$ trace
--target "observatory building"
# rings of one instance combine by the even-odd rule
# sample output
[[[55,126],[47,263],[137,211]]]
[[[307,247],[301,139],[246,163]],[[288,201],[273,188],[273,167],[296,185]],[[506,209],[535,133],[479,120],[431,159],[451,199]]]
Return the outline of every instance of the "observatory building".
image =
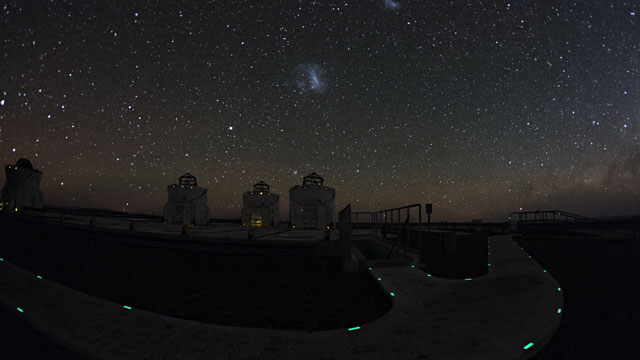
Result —
[[[5,210],[17,212],[22,210],[25,207],[43,209],[43,195],[39,188],[42,176],[42,172],[35,169],[29,160],[22,158],[17,161],[15,165],[5,165],[6,181],[2,191],[2,199],[0,203],[0,210]]]
[[[297,228],[314,229],[320,229],[329,226],[333,221],[333,217],[335,197],[335,189],[324,186],[324,179],[315,173],[311,173],[310,175],[303,177],[303,184],[294,186],[289,190],[290,198],[290,219],[291,225]]]
[[[168,185],[168,201],[164,207],[164,222],[168,223],[190,225],[190,224],[201,225],[207,224],[209,219],[209,208],[207,204],[207,189],[202,188],[197,186],[197,178],[189,173],[186,173],[179,178],[179,184]]]
[[[270,192],[269,185],[261,181],[254,185],[253,190],[243,193],[243,206],[241,214],[243,226],[260,227],[272,227],[277,226],[279,213],[279,195]]]

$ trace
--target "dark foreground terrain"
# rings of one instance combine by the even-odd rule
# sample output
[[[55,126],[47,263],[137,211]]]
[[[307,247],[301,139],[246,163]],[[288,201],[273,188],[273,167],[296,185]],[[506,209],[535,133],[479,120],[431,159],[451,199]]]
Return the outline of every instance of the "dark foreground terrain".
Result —
[[[144,310],[175,317],[222,325],[310,331],[345,328],[375,320],[385,314],[391,307],[390,302],[367,273],[344,273],[339,259],[310,259],[305,265],[298,259],[280,258],[269,262],[240,258],[234,264],[234,259],[222,260],[215,255],[131,247],[118,252],[112,251],[108,258],[94,258],[90,263],[80,258],[71,258],[62,253],[31,251],[28,256],[7,260],[47,279],[98,297]]]
[[[386,314],[391,309],[391,302],[367,273],[344,273],[339,258],[317,257],[286,257],[232,256],[138,246],[98,241],[89,247],[86,237],[78,238],[66,236],[64,232],[48,234],[24,228],[18,232],[3,237],[0,250],[5,260],[42,277],[88,294],[136,308],[174,317],[222,325],[308,331],[343,329],[372,321]],[[4,311],[0,315],[0,359],[77,359],[62,348],[19,319],[19,315]]]
[[[0,359],[13,360],[54,360],[58,359],[71,360],[89,360],[89,358],[72,352],[68,350],[35,329],[26,322],[19,318],[18,312],[9,312],[0,306]]]
[[[338,263],[324,262],[290,268],[284,263],[266,267],[247,263],[229,274],[228,267],[213,258],[196,254],[172,255],[140,248],[96,261],[88,262],[61,254],[29,252],[16,264],[50,279],[91,294],[142,309],[184,318],[229,325],[312,330],[353,326],[382,316],[390,307],[390,303],[365,274],[343,274]],[[561,283],[565,298],[562,324],[551,342],[534,358],[539,360],[550,359],[634,359],[640,351],[640,243],[629,240],[612,240],[583,237],[537,236],[515,239]],[[17,314],[0,311],[0,358],[15,359],[85,359],[62,348],[19,319]]]
[[[640,350],[640,244],[631,240],[614,240],[573,237],[538,236],[519,237],[517,240],[529,253],[559,281],[563,289],[565,302],[562,321],[558,331],[549,344],[534,358],[539,360],[548,359],[631,359],[638,358]]]

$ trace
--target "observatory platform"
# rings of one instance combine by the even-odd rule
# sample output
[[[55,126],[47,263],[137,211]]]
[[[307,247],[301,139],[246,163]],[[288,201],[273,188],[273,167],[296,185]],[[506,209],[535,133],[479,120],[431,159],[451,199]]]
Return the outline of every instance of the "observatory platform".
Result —
[[[488,274],[477,278],[460,280],[436,278],[413,266],[396,266],[368,269],[369,274],[393,303],[390,312],[376,320],[349,328],[310,332],[224,326],[184,320],[152,313],[87,295],[39,277],[12,264],[10,257],[0,260],[0,305],[9,310],[18,312],[18,316],[71,350],[98,359],[182,358],[199,359],[225,358],[232,359],[328,359],[528,359],[549,341],[559,326],[562,317],[563,297],[562,290],[558,282],[508,236],[490,237],[489,248],[491,265]]]
[[[254,257],[266,264],[276,262],[276,259],[299,259],[295,261],[301,265],[307,262],[320,261],[324,257],[339,259],[343,262],[343,267],[350,272],[358,263],[347,255],[347,246],[340,240],[336,230],[296,229],[283,227],[267,228],[246,228],[239,224],[215,223],[199,226],[194,226],[164,223],[161,219],[142,215],[137,217],[103,216],[93,216],[85,209],[73,213],[39,212],[37,216],[29,216],[28,212],[0,215],[0,229],[8,239],[27,239],[39,248],[50,248],[55,252],[59,246],[66,246],[70,248],[69,252],[80,256],[87,251],[96,255],[96,248],[104,248],[103,252],[117,256],[117,252],[127,247],[138,247],[155,248],[176,251],[192,251],[220,256],[228,261],[236,262],[249,261]],[[5,244],[0,243],[0,248],[7,247],[11,248],[11,243],[19,244],[19,241],[10,241]],[[17,244],[13,249],[18,252]]]
[[[285,227],[268,227],[248,229],[238,224],[220,223],[213,223],[206,225],[184,227],[180,224],[164,223],[160,221],[134,217],[124,218],[107,217],[84,215],[66,215],[62,218],[63,223],[81,226],[90,226],[95,229],[116,230],[124,230],[144,234],[153,234],[186,237],[203,241],[212,240],[247,240],[251,239],[265,241],[292,240],[303,242],[323,241],[324,234],[323,230],[307,229],[292,229]],[[60,214],[54,213],[45,213],[42,218],[45,222],[53,224],[61,222]],[[249,239],[249,232],[253,234]]]

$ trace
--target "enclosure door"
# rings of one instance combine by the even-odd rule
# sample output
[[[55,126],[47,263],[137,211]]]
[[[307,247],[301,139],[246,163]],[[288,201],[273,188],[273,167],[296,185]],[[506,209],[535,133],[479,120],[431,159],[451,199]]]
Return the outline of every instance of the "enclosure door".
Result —
[[[252,208],[251,215],[251,226],[256,227],[261,227],[262,225],[262,208]]]
[[[318,211],[317,206],[312,206],[306,205],[308,206],[304,206],[302,214],[303,223],[303,227],[306,229],[316,229],[318,224]]]
[[[178,204],[174,205],[173,217],[172,222],[182,224],[183,220],[184,205],[182,204]]]

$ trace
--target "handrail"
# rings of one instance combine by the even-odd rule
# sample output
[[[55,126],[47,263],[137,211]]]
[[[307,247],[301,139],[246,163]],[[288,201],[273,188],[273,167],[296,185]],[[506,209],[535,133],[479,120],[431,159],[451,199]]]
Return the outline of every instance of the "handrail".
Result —
[[[386,222],[393,223],[394,212],[396,211],[398,212],[397,219],[398,219],[397,223],[401,223],[401,211],[406,209],[408,216],[410,213],[411,209],[417,207],[418,209],[418,223],[422,223],[422,206],[421,202],[416,204],[408,205],[400,207],[387,209],[382,210],[373,212],[374,216],[374,223],[388,223]],[[389,212],[391,216],[387,216]],[[389,219],[392,221],[387,221]]]
[[[572,213],[559,210],[540,210],[536,211],[527,211],[513,212],[509,214],[508,221],[515,221],[515,217],[517,214],[517,222],[544,222],[551,221],[556,222],[562,220],[555,217],[564,217],[564,222],[569,222],[569,219],[573,219],[575,221],[590,221],[588,222],[596,221],[600,221],[597,219],[584,216]],[[533,215],[533,219],[529,219],[529,215]]]

